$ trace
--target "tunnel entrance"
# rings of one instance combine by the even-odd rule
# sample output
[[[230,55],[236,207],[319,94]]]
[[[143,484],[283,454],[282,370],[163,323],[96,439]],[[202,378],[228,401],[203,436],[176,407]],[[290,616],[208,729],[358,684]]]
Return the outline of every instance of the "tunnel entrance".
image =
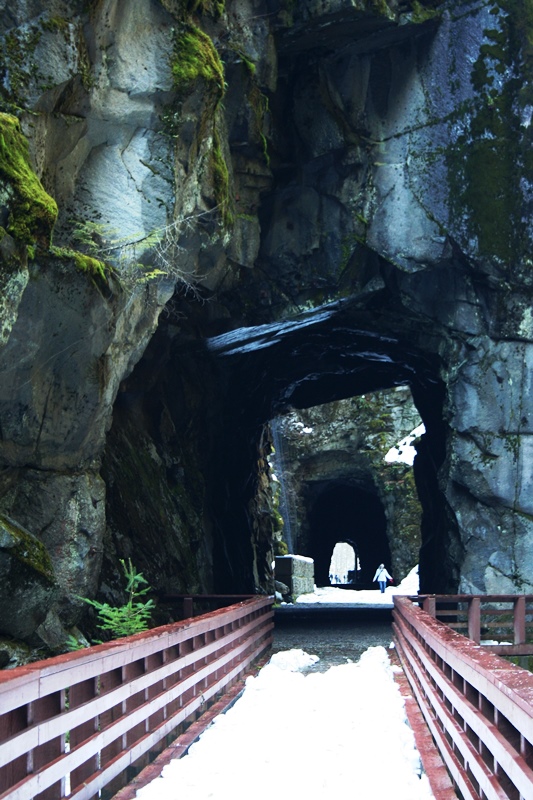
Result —
[[[359,570],[359,559],[356,550],[351,542],[339,542],[335,544],[330,564],[329,573],[329,577],[331,585],[338,584],[357,584],[357,573]]]
[[[415,438],[414,433],[405,435],[407,431],[420,431],[420,417],[408,386],[401,386],[304,409],[293,409],[269,422],[274,450],[271,459],[283,525],[275,540],[283,539],[289,552],[312,557],[321,547],[317,540],[324,535],[327,539],[323,560],[327,561],[336,545],[344,542],[355,549],[360,561],[361,551],[367,552],[370,546],[364,540],[370,537],[386,537],[391,560],[386,562],[389,570],[400,582],[419,562],[422,511],[416,489],[412,465],[415,451],[402,443]],[[381,553],[369,553],[370,562],[351,577],[356,588],[370,587],[375,569],[387,552]],[[348,583],[347,568],[338,570],[323,563],[318,567],[321,582]],[[363,517],[370,515],[377,519],[365,526]],[[332,508],[321,509],[321,503]],[[333,520],[331,532],[328,519]],[[373,565],[374,556],[379,560]]]
[[[380,562],[390,565],[390,550],[386,534],[387,526],[385,511],[379,497],[371,490],[348,484],[333,482],[329,482],[324,485],[316,485],[310,488],[310,509],[309,554],[315,561],[315,583],[319,586],[330,585],[329,568],[335,545],[339,542],[351,543],[358,555],[360,564],[359,581],[361,588],[372,585],[372,578],[376,568]]]
[[[365,308],[365,301],[343,300],[280,322],[232,330],[208,339],[196,339],[196,320],[186,322],[190,337],[176,336],[175,316],[167,315],[120,395],[110,437],[106,470],[109,524],[127,543],[145,540],[147,530],[165,530],[166,536],[152,538],[143,551],[142,568],[155,585],[160,579],[162,562],[170,575],[179,575],[180,588],[224,593],[272,591],[273,532],[272,495],[267,461],[270,421],[344,400],[353,405],[348,418],[360,419],[361,403],[367,408],[368,424],[347,433],[345,425],[335,422],[336,439],[326,430],[321,445],[308,447],[304,459],[295,459],[297,485],[305,491],[288,491],[292,530],[303,539],[295,543],[297,553],[315,557],[318,582],[328,585],[331,554],[337,541],[352,541],[358,550],[364,580],[370,580],[379,561],[389,564],[389,549],[397,565],[405,548],[400,535],[409,527],[396,511],[396,497],[405,497],[406,476],[392,480],[372,458],[385,457],[383,420],[370,395],[408,387],[426,429],[414,469],[421,515],[417,528],[421,591],[444,591],[456,588],[453,517],[440,490],[437,473],[445,458],[444,385],[439,376],[441,357],[425,347],[433,342],[417,327],[409,328],[405,315],[377,315],[374,306]],[[153,471],[137,486],[123,465],[131,463]],[[304,424],[296,438],[303,441],[308,435]],[[392,568],[391,573],[401,578],[402,569]]]
[[[371,580],[380,560],[390,565],[389,552],[393,551],[393,575],[398,579],[419,562],[421,591],[451,591],[457,587],[457,526],[444,494],[440,491],[438,473],[446,454],[446,427],[443,415],[445,386],[440,377],[442,361],[424,327],[392,308],[378,314],[370,297],[329,303],[280,322],[233,330],[210,339],[206,343],[224,390],[219,417],[224,420],[224,429],[218,432],[213,461],[221,477],[215,496],[214,560],[218,565],[216,584],[218,591],[243,591],[268,584],[272,547],[272,521],[266,512],[266,470],[259,469],[265,432],[270,420],[342,400],[367,406],[370,435],[362,450],[356,435],[353,446],[346,436],[330,459],[327,446],[310,452],[297,475],[299,486],[332,486],[331,492],[341,491],[340,507],[352,507],[347,519],[361,519],[364,530],[337,536],[329,529],[332,515],[323,510],[327,500],[318,501],[319,492],[308,498],[298,491],[290,495],[297,524],[290,527],[306,536],[311,525],[313,536],[295,543],[298,554],[316,558],[316,583],[328,584],[330,559],[335,542],[348,536],[356,541],[365,580]],[[381,454],[384,429],[379,411],[371,405],[370,394],[407,386],[425,429],[414,466],[407,476],[384,476],[379,483],[371,477],[382,471],[382,465],[372,464],[372,455]],[[418,507],[418,525],[407,524],[392,506],[411,496]],[[415,534],[417,555],[413,564],[400,564],[405,546],[413,548]],[[348,486],[359,495],[359,503],[354,506],[346,490],[338,486]],[[229,472],[226,453],[231,452],[234,466]],[[317,532],[326,526],[324,543]],[[313,507],[313,522],[307,517]],[[243,553],[253,553],[245,562]],[[387,543],[385,515],[388,520]]]

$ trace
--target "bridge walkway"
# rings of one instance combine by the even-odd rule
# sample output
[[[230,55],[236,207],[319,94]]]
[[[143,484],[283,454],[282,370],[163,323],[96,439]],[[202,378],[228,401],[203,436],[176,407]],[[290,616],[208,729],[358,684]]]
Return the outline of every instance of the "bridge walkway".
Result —
[[[134,775],[147,766],[157,769],[157,759],[170,757],[165,747],[172,742],[173,757],[187,751],[188,743],[237,696],[244,678],[270,657],[274,626],[273,598],[253,596],[211,612],[120,640],[0,673],[0,800],[108,800],[132,789]],[[404,670],[396,672],[406,697],[406,707],[428,777],[432,768],[438,777],[431,783],[437,800],[533,800],[533,674],[499,655],[520,659],[533,658],[533,595],[439,596],[395,596],[392,617],[393,656]],[[301,643],[301,649],[310,649],[311,619],[319,629],[327,659],[357,659],[356,640],[362,645],[371,625],[386,626],[377,635],[383,645],[389,638],[390,608],[315,608],[276,609],[277,648],[283,635]],[[437,760],[435,745],[446,768]],[[443,779],[447,773],[452,786]]]
[[[271,654],[294,649],[302,649],[309,654],[318,656],[319,660],[300,670],[306,674],[324,672],[333,667],[351,662],[355,663],[368,648],[379,646],[386,648],[391,661],[396,668],[394,677],[405,703],[405,708],[424,770],[428,778],[435,800],[457,800],[457,796],[416,702],[413,697],[394,649],[390,647],[392,640],[392,602],[386,608],[382,603],[376,606],[366,606],[362,604],[293,604],[276,608],[274,614],[275,624]],[[211,715],[206,715],[205,724],[199,723],[179,741],[179,745],[171,748],[137,778],[134,783],[123,789],[113,800],[135,800],[137,790],[153,782],[170,761],[185,754],[188,748],[211,722]],[[280,727],[280,734],[290,737],[298,734],[298,719],[289,724],[285,721],[286,728]],[[331,718],[342,714],[342,710],[331,707]],[[354,753],[353,763],[349,768],[350,772],[357,761]],[[379,758],[387,758],[383,752]],[[296,761],[293,766],[298,769]]]
[[[374,644],[385,644],[394,637],[395,647],[389,651],[421,760],[436,800],[533,800],[533,675],[494,654],[507,652],[516,659],[533,656],[533,596],[500,596],[439,596],[397,597],[394,609],[357,607],[289,606],[277,609],[273,651],[296,647],[317,652],[324,662],[308,669],[317,671],[358,656],[359,652]],[[131,800],[135,795],[125,795],[119,800]]]

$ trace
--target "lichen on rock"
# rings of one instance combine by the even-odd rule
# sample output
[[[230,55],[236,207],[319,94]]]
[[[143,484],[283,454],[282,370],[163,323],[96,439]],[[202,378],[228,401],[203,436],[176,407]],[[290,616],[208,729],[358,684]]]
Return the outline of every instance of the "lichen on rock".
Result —
[[[531,114],[531,77],[533,64],[532,47],[533,17],[530,4],[521,0],[497,0],[491,5],[489,14],[481,10],[481,18],[484,22],[483,35],[477,57],[472,66],[470,79],[475,93],[463,117],[463,123],[447,153],[450,181],[452,214],[464,230],[467,226],[477,239],[475,249],[479,257],[497,263],[505,275],[515,280],[522,272],[521,266],[531,211],[531,202],[527,186],[533,175],[529,121]]]
[[[29,279],[28,269],[19,264],[8,270],[4,260],[3,268],[0,272],[0,345],[5,345],[9,337],[13,326],[17,318],[19,304]],[[0,245],[0,254],[2,249]]]

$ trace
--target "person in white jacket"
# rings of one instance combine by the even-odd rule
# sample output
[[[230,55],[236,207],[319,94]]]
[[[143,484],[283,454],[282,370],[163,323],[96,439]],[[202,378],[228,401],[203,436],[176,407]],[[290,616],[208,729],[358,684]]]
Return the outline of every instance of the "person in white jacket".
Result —
[[[387,580],[392,580],[392,576],[388,572],[383,563],[381,563],[377,569],[372,582],[378,581],[381,593],[384,593],[387,584]]]

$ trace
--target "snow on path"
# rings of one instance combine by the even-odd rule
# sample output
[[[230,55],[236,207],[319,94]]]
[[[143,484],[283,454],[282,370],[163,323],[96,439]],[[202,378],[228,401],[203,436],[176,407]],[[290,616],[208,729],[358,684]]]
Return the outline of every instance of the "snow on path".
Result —
[[[319,659],[300,650],[281,651],[254,677],[248,678],[244,693],[231,709],[219,716],[190,749],[188,755],[167,765],[161,776],[136,793],[139,800],[268,800],[280,794],[304,800],[322,800],[337,795],[365,799],[389,795],[396,800],[433,800],[426,775],[420,776],[420,762],[412,731],[407,724],[403,700],[395,683],[387,652],[384,647],[373,647],[364,652],[359,662],[333,667],[323,673],[302,674],[301,670]]]
[[[393,595],[397,594],[404,595],[417,595],[419,588],[418,565],[416,565],[398,586],[388,586],[383,594],[379,589],[373,590],[356,590],[338,588],[334,586],[316,587],[313,593],[303,594],[297,597],[296,604],[309,604],[313,603],[324,604],[361,604],[367,606],[385,605],[386,606],[393,607]]]

